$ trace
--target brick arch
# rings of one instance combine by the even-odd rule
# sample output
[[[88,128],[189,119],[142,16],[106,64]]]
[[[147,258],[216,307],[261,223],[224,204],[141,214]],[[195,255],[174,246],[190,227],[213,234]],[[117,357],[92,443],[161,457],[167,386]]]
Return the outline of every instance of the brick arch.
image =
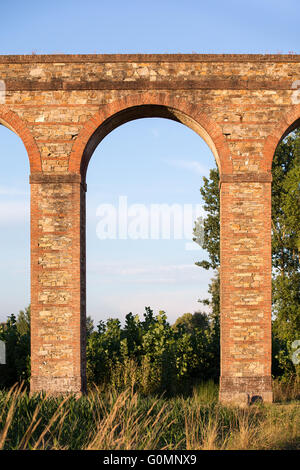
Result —
[[[272,168],[272,163],[275,151],[277,147],[284,137],[285,137],[292,131],[300,125],[300,104],[295,106],[294,106],[286,113],[282,117],[282,118],[278,124],[274,126],[274,130],[266,139],[263,151],[264,158],[262,163],[264,171],[271,172]]]
[[[24,122],[16,113],[12,111],[5,105],[0,105],[0,123],[11,130],[20,137],[26,149],[28,156],[30,165],[30,169],[31,173],[40,172],[42,171],[40,153],[37,146],[35,141],[30,131]]]
[[[81,174],[84,180],[89,161],[95,149],[102,139],[118,126],[135,119],[146,117],[163,117],[183,123],[195,131],[204,139],[211,149],[214,155],[219,168],[220,174],[225,173],[232,173],[232,165],[230,159],[230,154],[228,146],[221,129],[208,115],[201,111],[200,106],[190,103],[183,99],[176,98],[166,93],[147,93],[130,95],[122,99],[117,100],[105,105],[85,123],[74,143],[70,156],[69,171],[73,173]]]

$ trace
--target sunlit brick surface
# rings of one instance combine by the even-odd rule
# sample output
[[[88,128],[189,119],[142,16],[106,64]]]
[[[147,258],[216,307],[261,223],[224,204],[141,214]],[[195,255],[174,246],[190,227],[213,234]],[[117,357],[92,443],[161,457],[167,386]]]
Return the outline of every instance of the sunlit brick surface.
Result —
[[[94,149],[109,132],[132,119],[152,116],[173,119],[189,126],[206,141],[212,150],[220,170],[221,214],[221,360],[220,401],[246,403],[258,395],[266,401],[272,401],[271,374],[271,168],[273,154],[280,139],[300,119],[300,106],[293,83],[300,78],[300,57],[295,55],[143,55],[33,56],[0,56],[0,78],[6,85],[5,103],[0,105],[0,122],[15,131],[23,141],[29,155],[31,171],[31,239],[32,391],[46,390],[51,393],[80,392],[85,391],[85,173]]]

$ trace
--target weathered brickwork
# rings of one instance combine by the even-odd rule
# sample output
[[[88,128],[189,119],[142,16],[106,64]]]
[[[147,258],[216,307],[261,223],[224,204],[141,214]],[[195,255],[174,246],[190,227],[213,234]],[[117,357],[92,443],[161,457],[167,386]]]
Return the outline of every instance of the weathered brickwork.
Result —
[[[70,392],[80,393],[85,389],[85,179],[89,161],[96,147],[109,132],[128,121],[145,117],[162,117],[181,122],[197,132],[210,146],[220,170],[221,216],[221,359],[220,400],[226,402],[250,403],[257,396],[272,402],[271,368],[271,164],[276,147],[284,135],[300,122],[300,99],[293,83],[300,78],[300,56],[236,55],[102,55],[78,56],[53,55],[49,56],[0,56],[0,79],[6,83],[5,101],[0,106],[0,122],[17,133],[23,141],[28,153],[31,172],[31,223],[32,391],[46,390],[51,393]]]

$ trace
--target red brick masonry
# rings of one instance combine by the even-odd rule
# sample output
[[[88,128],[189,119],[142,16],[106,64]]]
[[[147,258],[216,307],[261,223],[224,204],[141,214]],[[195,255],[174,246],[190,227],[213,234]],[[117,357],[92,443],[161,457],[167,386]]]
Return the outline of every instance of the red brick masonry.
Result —
[[[31,173],[31,239],[32,371],[31,388],[33,392],[43,390],[53,393],[68,392],[80,393],[85,390],[85,177],[89,161],[96,147],[109,132],[128,121],[145,117],[163,117],[183,123],[199,134],[210,146],[220,170],[221,214],[221,359],[220,400],[224,402],[248,403],[258,398],[272,402],[271,367],[271,168],[274,152],[282,137],[300,123],[300,97],[294,83],[300,79],[300,55],[34,55],[29,56],[0,56],[0,80],[4,80],[6,91],[5,99],[0,106],[0,122],[17,133],[23,141],[29,157]]]

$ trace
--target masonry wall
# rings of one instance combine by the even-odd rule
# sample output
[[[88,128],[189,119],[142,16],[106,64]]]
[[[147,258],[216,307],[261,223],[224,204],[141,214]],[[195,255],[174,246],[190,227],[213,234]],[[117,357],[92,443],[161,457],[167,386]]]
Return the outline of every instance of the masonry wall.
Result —
[[[246,181],[241,175],[237,181],[221,181],[221,295],[222,314],[221,319],[221,370],[220,399],[225,402],[234,401],[246,403],[256,397],[261,397],[265,401],[272,401],[271,370],[271,214],[271,178],[266,178],[266,181],[258,181],[253,174],[252,181]]]
[[[83,356],[83,345],[85,309],[85,297],[82,293],[81,238],[81,190],[80,178],[75,175],[62,178],[50,175],[32,174],[31,179],[31,281],[32,285],[31,294],[31,360],[32,364],[31,375],[31,390],[46,390],[53,393],[73,390],[77,392],[84,391],[85,385],[85,372]]]
[[[95,147],[114,126],[148,113],[181,121],[199,133],[211,147],[218,163],[221,176],[221,362],[220,400],[246,402],[258,395],[266,401],[272,401],[271,380],[271,227],[270,223],[271,163],[276,146],[282,136],[300,117],[300,103],[294,84],[300,74],[300,56],[220,55],[184,55],[54,56],[0,56],[0,80],[4,81],[7,90],[0,106],[0,122],[11,128],[21,137],[28,152],[31,168],[31,223],[32,391],[46,390],[53,393],[85,391],[85,170]]]

